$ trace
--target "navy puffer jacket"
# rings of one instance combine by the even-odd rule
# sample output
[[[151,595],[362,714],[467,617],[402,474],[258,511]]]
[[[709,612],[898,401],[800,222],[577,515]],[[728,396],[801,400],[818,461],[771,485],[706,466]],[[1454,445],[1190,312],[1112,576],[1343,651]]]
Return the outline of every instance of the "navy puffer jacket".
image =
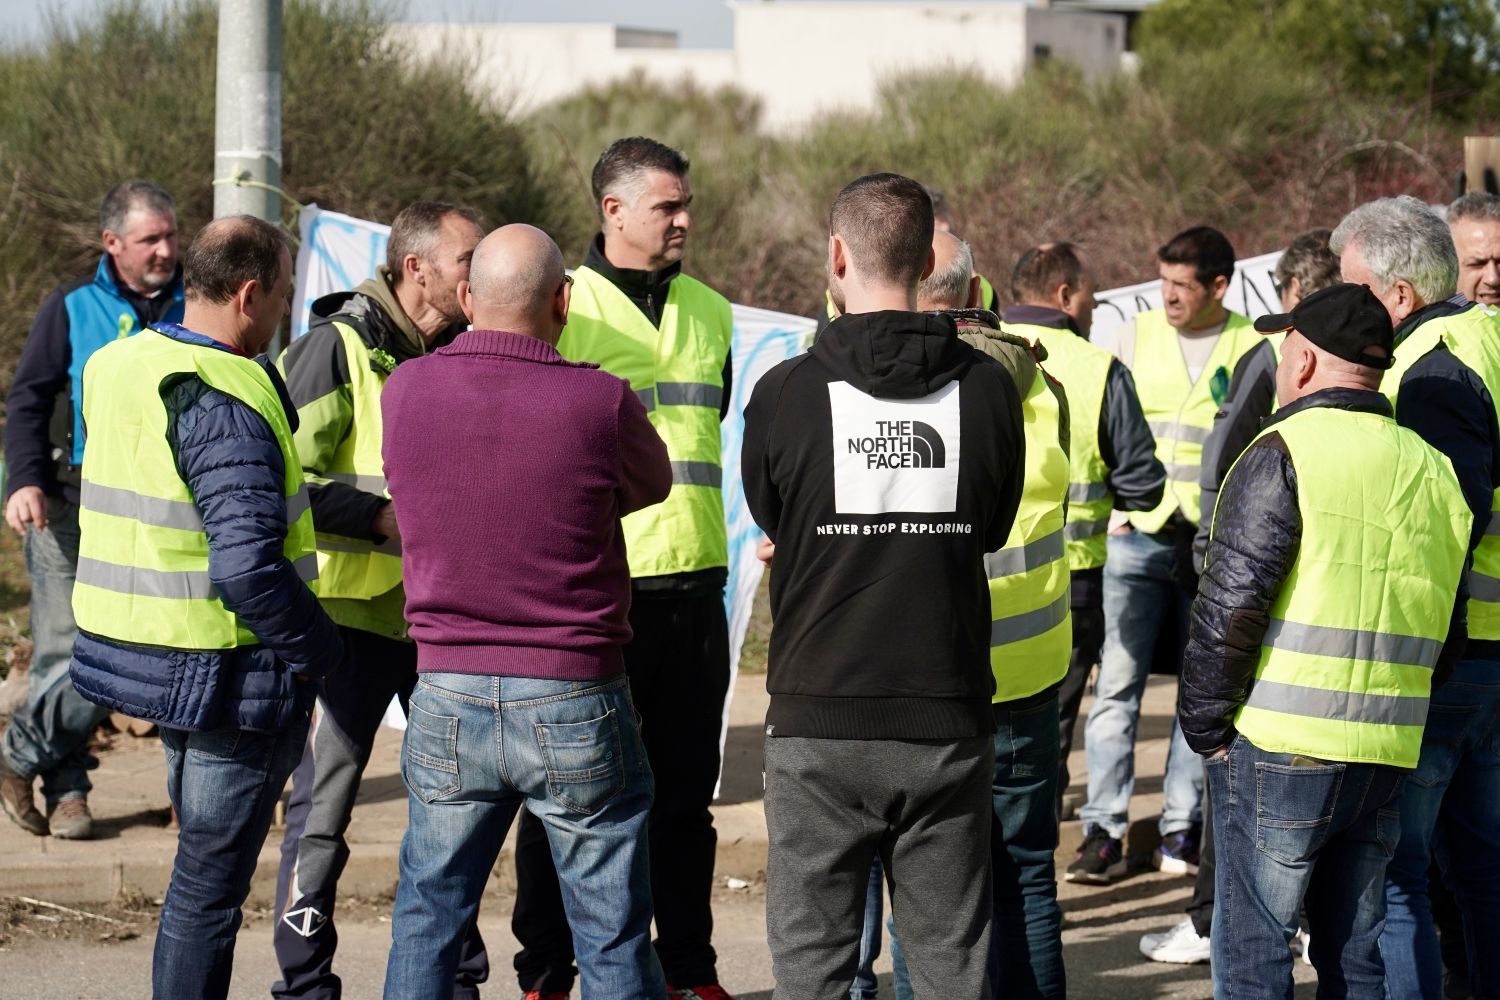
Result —
[[[210,575],[225,604],[262,643],[232,650],[179,650],[130,644],[79,631],[69,672],[83,696],[107,707],[172,728],[199,730],[231,725],[250,730],[275,731],[308,714],[317,693],[317,681],[343,656],[339,632],[282,552],[286,523],[283,456],[270,427],[250,406],[209,387],[196,377],[186,376],[162,389],[169,414],[169,436],[181,475],[192,491],[210,541]],[[296,415],[276,370],[266,366],[295,428]],[[207,338],[169,327],[161,332],[202,343]]]

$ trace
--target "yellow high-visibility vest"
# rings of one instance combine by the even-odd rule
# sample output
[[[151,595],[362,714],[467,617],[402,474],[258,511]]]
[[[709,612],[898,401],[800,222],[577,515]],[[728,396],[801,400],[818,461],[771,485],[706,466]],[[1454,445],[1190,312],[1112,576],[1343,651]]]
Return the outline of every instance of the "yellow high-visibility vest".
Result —
[[[1448,459],[1387,416],[1317,406],[1291,415],[1262,433],[1279,433],[1295,466],[1302,531],[1296,559],[1273,605],[1253,681],[1233,723],[1238,732],[1262,749],[1332,760],[1415,768],[1419,758],[1434,665],[1442,648],[1467,547],[1471,516]]]
[[[1069,436],[1059,398],[1040,365],[1022,404],[1025,451],[1025,484],[1015,521],[1002,549],[985,557],[992,613],[990,658],[995,682],[994,703],[1012,701],[1035,694],[1060,681],[1067,671],[1072,645],[1069,566],[1065,546],[1064,505],[1070,486],[1069,455],[1062,442]]]
[[[1261,342],[1249,319],[1230,310],[1224,328],[1196,383],[1189,378],[1176,330],[1167,322],[1164,310],[1157,309],[1136,316],[1136,342],[1132,372],[1145,417],[1156,440],[1156,454],[1166,468],[1167,480],[1163,501],[1151,511],[1130,513],[1130,523],[1141,531],[1159,532],[1177,510],[1192,524],[1200,522],[1200,472],[1203,447],[1209,435],[1221,399],[1215,399],[1212,389],[1216,376],[1226,383],[1240,357]]]
[[[1500,399],[1500,308],[1476,304],[1458,313],[1429,320],[1418,325],[1395,349],[1395,364],[1383,377],[1382,390],[1400,411],[1399,389],[1402,378],[1419,359],[1441,343],[1466,365],[1475,371],[1495,399]],[[1500,488],[1492,493],[1490,523],[1474,554],[1473,565],[1469,574],[1468,633],[1471,638],[1483,640],[1500,640],[1500,512]]]
[[[260,642],[223,603],[210,579],[208,538],[189,487],[180,477],[168,438],[169,413],[159,391],[164,381],[178,374],[194,374],[210,386],[250,406],[265,419],[275,435],[284,459],[288,527],[283,551],[305,581],[313,583],[317,576],[312,517],[288,418],[270,376],[253,360],[215,347],[185,343],[150,329],[97,350],[85,367],[83,410],[90,437],[82,471],[79,558],[72,603],[79,628],[117,641],[184,649],[226,649]]]
[[[1069,408],[1069,449],[1070,481],[1067,492],[1068,504],[1064,531],[1069,570],[1085,570],[1105,565],[1108,521],[1114,505],[1114,496],[1107,482],[1109,472],[1100,450],[1099,431],[1109,368],[1114,361],[1113,355],[1066,329],[1020,324],[1002,324],[1002,330],[1042,343],[1048,354],[1048,370],[1063,383]]]
[[[353,414],[346,436],[340,441],[321,479],[344,483],[365,492],[389,497],[382,466],[383,421],[380,400],[388,373],[373,366],[369,347],[352,327],[335,319],[332,324],[344,346],[349,372]],[[366,538],[355,538],[318,531],[319,598],[369,600],[391,591],[402,582],[401,546],[396,538],[378,544]],[[284,374],[287,356],[284,352],[279,364]],[[308,473],[310,483],[320,480]]]
[[[668,451],[674,483],[666,501],[626,516],[622,521],[632,577],[647,577],[727,566],[728,558],[722,487],[720,408],[723,392],[723,371],[732,340],[732,313],[727,299],[684,273],[672,278],[658,328],[607,278],[586,266],[576,269],[568,320],[557,349],[569,360],[593,362],[631,384]]]

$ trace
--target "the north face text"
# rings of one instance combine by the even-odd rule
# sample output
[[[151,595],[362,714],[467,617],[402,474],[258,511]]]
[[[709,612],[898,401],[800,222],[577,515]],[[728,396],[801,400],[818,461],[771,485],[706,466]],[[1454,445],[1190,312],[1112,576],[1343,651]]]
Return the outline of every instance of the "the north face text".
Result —
[[[876,420],[874,435],[848,438],[848,453],[864,456],[867,469],[917,468],[921,469],[944,468],[946,464],[946,451],[942,437],[932,426],[916,420]]]

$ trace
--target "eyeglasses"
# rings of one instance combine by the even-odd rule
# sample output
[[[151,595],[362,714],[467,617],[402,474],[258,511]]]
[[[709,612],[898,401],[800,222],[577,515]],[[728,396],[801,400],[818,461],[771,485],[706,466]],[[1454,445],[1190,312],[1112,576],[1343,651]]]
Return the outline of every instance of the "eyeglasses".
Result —
[[[573,285],[574,281],[574,277],[570,274],[565,273],[562,282],[556,291],[561,292],[566,287]]]

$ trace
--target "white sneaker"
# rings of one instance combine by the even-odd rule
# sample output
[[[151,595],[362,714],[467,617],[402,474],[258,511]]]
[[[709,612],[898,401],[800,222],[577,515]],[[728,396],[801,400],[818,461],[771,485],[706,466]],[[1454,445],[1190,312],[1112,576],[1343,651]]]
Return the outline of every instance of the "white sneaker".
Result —
[[[1309,932],[1303,929],[1299,929],[1294,939],[1293,951],[1299,953],[1304,963],[1310,966],[1312,965],[1312,961],[1310,953],[1310,936]]]
[[[1139,942],[1140,951],[1147,959],[1159,962],[1179,964],[1193,964],[1207,962],[1210,958],[1210,938],[1199,936],[1191,920],[1186,919],[1166,931],[1144,935]]]

